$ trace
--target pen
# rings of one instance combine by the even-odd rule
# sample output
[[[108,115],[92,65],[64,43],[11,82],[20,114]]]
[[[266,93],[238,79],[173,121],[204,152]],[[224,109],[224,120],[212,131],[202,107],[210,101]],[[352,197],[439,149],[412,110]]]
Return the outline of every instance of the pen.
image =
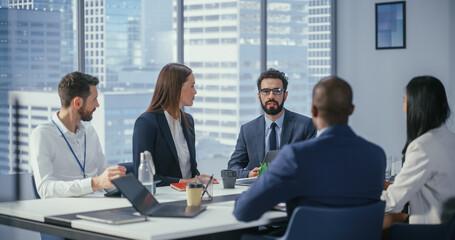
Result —
[[[213,174],[212,174],[208,181],[207,182],[207,183],[202,194],[203,197],[206,192],[209,198],[211,197],[207,189],[208,189],[208,187],[213,178]]]

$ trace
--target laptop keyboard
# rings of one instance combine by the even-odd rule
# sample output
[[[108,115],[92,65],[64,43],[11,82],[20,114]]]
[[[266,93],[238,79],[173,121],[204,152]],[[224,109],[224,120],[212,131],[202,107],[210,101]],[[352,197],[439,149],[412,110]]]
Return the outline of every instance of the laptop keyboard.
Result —
[[[148,213],[149,215],[154,216],[177,216],[182,215],[182,211],[184,214],[186,206],[180,205],[173,205],[161,204],[151,209]]]

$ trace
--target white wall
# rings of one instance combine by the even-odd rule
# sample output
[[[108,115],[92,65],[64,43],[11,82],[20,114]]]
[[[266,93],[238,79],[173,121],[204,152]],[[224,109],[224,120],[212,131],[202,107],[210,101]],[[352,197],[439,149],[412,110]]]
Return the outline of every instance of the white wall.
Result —
[[[452,131],[455,131],[455,0],[406,0],[406,49],[380,50],[375,50],[375,3],[388,1],[360,0],[338,0],[337,7],[337,75],[348,81],[353,86],[355,110],[350,120],[350,124],[359,135],[383,147],[387,155],[401,157],[401,151],[404,145],[406,137],[406,119],[402,110],[404,90],[405,86],[412,77],[420,75],[432,75],[441,80],[446,88],[452,113],[452,117],[448,124]]]

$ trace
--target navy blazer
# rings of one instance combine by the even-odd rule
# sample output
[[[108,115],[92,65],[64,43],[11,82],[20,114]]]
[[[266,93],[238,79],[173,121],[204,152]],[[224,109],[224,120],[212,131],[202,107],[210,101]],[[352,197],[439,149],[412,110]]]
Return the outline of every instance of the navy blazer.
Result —
[[[167,186],[171,183],[179,182],[182,177],[181,171],[176,148],[172,136],[167,120],[164,113],[149,112],[145,112],[135,121],[133,136],[133,152],[134,174],[138,177],[138,169],[140,162],[140,153],[146,150],[150,151],[153,159],[156,170],[154,180],[162,180],[157,186]],[[195,152],[195,143],[194,122],[192,116],[189,114],[185,113],[187,117],[191,129],[188,129],[182,117],[181,121],[184,134],[189,150],[190,156],[191,170],[192,178],[198,173]]]
[[[240,131],[235,149],[228,163],[228,168],[230,169],[237,170],[238,178],[247,178],[250,171],[255,167],[259,167],[264,158],[265,154],[265,115],[261,115],[261,116],[241,126]],[[281,135],[280,149],[287,144],[313,138],[316,134],[316,129],[312,123],[312,119],[285,109],[285,113]]]
[[[378,146],[365,140],[354,133],[348,125],[338,125],[327,128],[319,137],[305,141],[285,146],[268,168],[249,189],[237,198],[234,213],[237,219],[243,221],[251,221],[257,219],[265,212],[281,202],[286,202],[288,217],[290,217],[295,207],[299,205],[333,207],[345,207],[363,205],[379,201],[383,189],[386,163],[385,152]]]

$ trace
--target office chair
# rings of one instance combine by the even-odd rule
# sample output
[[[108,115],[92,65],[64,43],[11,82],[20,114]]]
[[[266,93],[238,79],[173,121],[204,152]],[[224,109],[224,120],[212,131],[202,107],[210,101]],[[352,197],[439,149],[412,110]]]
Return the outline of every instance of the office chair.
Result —
[[[40,232],[40,234],[41,240],[64,240],[64,238],[59,236],[52,235]],[[35,182],[34,175],[32,175],[31,177],[33,188],[33,192],[36,200],[37,199],[41,199],[39,194],[38,194]]]
[[[383,219],[384,215],[385,202],[380,201],[375,203],[367,205],[355,207],[332,208],[324,207],[301,206],[295,209],[289,222],[288,228],[282,237],[275,237],[264,235],[256,235],[246,234],[242,236],[242,240],[249,240],[270,239],[280,240],[307,239],[330,240],[336,239],[341,240],[362,240],[366,239],[373,240],[377,240],[381,239]]]
[[[34,176],[33,174],[31,177],[33,189],[33,194],[34,192],[35,199],[41,199],[39,194],[38,194],[35,181]]]
[[[450,221],[444,223],[438,224],[417,224],[395,223],[391,225],[390,232],[390,240],[425,240],[430,239],[447,240],[451,240],[455,239],[455,214]]]

